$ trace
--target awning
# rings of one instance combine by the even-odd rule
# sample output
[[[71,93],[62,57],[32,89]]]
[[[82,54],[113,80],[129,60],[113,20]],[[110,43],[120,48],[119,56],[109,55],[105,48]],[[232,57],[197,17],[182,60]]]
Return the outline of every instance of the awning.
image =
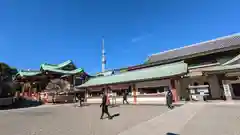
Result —
[[[190,72],[186,74],[185,77],[199,77],[203,75],[201,71],[188,71]]]
[[[228,73],[224,75],[227,77],[236,77],[240,76],[240,72],[232,72],[234,73]]]
[[[240,71],[240,64],[237,64],[233,65],[226,65],[222,66],[224,65],[220,66],[217,66],[204,69],[202,69],[203,72],[208,73],[224,73],[235,72]]]
[[[187,73],[187,64],[183,62],[179,62],[175,63],[163,65],[147,68],[131,71],[126,72],[114,75],[108,76],[106,76],[96,77],[89,80],[85,83],[79,86],[75,86],[78,88],[90,87],[95,86],[112,84],[123,83],[131,82],[135,81],[140,81],[147,80],[165,78],[180,75]]]

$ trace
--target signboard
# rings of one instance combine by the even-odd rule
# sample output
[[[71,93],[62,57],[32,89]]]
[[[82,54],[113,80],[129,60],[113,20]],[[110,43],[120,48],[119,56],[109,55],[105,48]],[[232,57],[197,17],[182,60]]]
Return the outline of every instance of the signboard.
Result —
[[[200,91],[200,95],[203,96],[205,95],[205,92],[204,91]]]
[[[112,94],[113,97],[116,97],[117,95],[114,91]]]
[[[190,92],[191,94],[195,94],[195,90],[193,89],[191,89]]]
[[[229,84],[223,84],[224,92],[225,96],[231,96],[231,92],[230,89]]]
[[[198,92],[200,92],[201,94],[201,92],[205,93],[209,93],[209,92],[208,88],[201,88],[203,89],[199,89]]]
[[[204,96],[205,95],[209,95],[209,86],[207,85],[200,85],[198,86],[189,86],[190,92],[190,94],[195,95],[199,95]]]

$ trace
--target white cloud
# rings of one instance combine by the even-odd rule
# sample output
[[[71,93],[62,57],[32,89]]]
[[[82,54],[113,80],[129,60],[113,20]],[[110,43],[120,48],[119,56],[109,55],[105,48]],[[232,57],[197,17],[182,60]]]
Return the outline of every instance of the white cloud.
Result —
[[[151,36],[152,35],[148,33],[148,34],[143,35],[136,37],[132,38],[131,42],[134,43],[142,40],[146,38]]]

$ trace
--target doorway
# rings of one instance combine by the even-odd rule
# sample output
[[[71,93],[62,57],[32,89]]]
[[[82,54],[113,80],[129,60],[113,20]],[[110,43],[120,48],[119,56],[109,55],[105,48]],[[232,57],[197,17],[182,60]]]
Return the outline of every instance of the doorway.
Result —
[[[234,95],[234,97],[239,98],[240,98],[240,83],[236,83],[232,84],[232,91]]]

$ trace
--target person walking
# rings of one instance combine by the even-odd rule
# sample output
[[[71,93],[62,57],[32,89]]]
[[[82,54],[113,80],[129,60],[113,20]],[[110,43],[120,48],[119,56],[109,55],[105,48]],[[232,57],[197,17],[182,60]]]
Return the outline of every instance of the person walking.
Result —
[[[83,105],[83,103],[85,99],[85,95],[83,94],[79,94],[79,97],[80,107],[84,106]]]
[[[168,87],[167,89],[166,100],[166,104],[169,109],[173,109],[175,107],[172,105],[173,99],[173,95],[170,89]]]
[[[130,104],[129,103],[127,100],[128,92],[126,90],[123,95],[123,103],[124,105],[126,101],[126,104]]]
[[[100,106],[102,109],[100,120],[101,118],[102,120],[105,112],[108,116],[108,119],[112,119],[112,117],[109,112],[108,109],[108,103],[107,99],[108,101],[107,97],[107,93],[103,87],[103,93],[102,102]]]
[[[56,104],[56,98],[57,92],[54,92],[52,98],[52,104]]]

